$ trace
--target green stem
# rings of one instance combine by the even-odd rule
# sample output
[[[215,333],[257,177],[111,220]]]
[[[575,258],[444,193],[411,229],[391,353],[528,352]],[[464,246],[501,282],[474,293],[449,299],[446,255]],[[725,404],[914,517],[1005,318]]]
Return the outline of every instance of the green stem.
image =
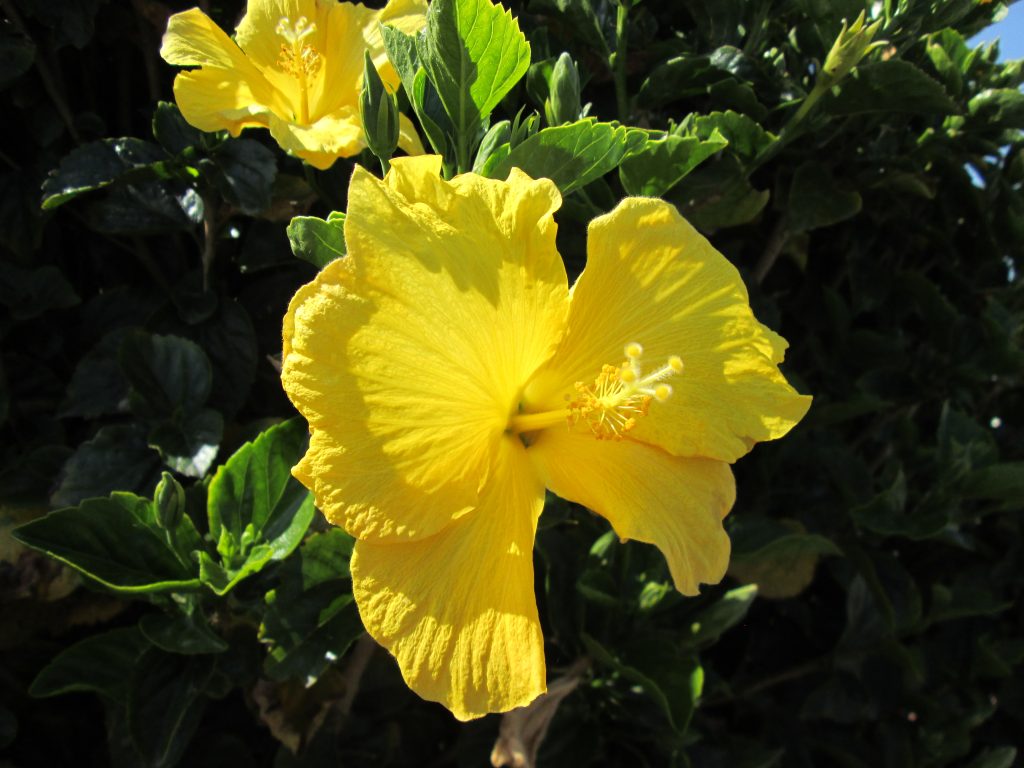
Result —
[[[382,175],[386,175],[390,171],[391,167],[390,160],[388,157],[378,157],[381,165],[382,171]]]
[[[620,0],[617,10],[616,27],[616,51],[609,57],[614,81],[619,121],[628,123],[630,115],[629,100],[626,80],[627,76],[626,65],[628,45],[628,8],[626,4],[627,0]]]

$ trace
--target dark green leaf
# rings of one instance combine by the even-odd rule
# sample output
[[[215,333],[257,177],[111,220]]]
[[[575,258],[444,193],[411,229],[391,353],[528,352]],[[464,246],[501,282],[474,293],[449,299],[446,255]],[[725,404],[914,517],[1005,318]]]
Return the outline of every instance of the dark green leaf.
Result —
[[[0,34],[0,89],[4,89],[31,68],[36,55],[36,46],[31,40],[6,28]]]
[[[116,139],[106,139],[81,146],[72,151],[48,177],[43,185],[43,209],[53,209],[83,193],[105,187],[132,171],[137,172],[165,159],[167,154],[157,145],[135,138],[127,137]]]
[[[47,697],[73,692],[94,692],[114,701],[123,702],[127,695],[127,684],[134,666],[149,644],[137,628],[131,627],[93,635],[71,646],[56,656],[37,674],[28,692],[35,697]]]
[[[344,216],[342,215],[327,221],[311,216],[301,216],[293,218],[287,228],[288,236],[294,255],[321,269],[335,259],[346,255],[346,244],[344,238]]]
[[[202,138],[202,132],[185,121],[178,107],[173,103],[160,101],[157,106],[153,116],[152,131],[154,137],[166,151],[173,155],[179,155],[187,149],[199,145]]]
[[[272,645],[263,668],[268,676],[276,680],[296,679],[308,686],[330,665],[342,656],[348,647],[363,631],[348,580],[348,563],[353,543],[352,539],[339,528],[310,537],[298,550],[295,556],[288,559],[278,572],[280,586],[266,594],[267,607],[260,632],[261,641]]]
[[[700,648],[713,645],[723,633],[740,622],[745,618],[758,591],[756,583],[729,590],[719,599],[703,609],[694,616],[690,625],[692,637],[689,642],[695,647]]]
[[[816,163],[810,162],[802,165],[796,170],[790,190],[788,206],[789,226],[795,233],[832,225],[852,217],[859,213],[862,207],[862,200],[858,191],[844,189],[827,168]]]
[[[1013,128],[1020,129],[1024,128],[1024,93],[1017,89],[991,89],[982,92],[970,100],[968,107],[971,117],[979,121],[986,128]]]
[[[180,612],[171,615],[159,613],[146,614],[140,621],[139,628],[148,641],[158,648],[169,653],[186,655],[220,653],[228,649],[228,644],[213,631],[200,610],[192,606],[190,613]]]
[[[703,669],[696,659],[683,653],[666,637],[659,635],[642,635],[623,643],[625,650],[622,656],[607,648],[585,633],[581,638],[589,653],[596,662],[613,670],[627,680],[640,686],[658,705],[665,715],[671,727],[681,733],[687,730],[697,701],[703,689],[704,676]]]
[[[199,478],[205,476],[216,458],[223,433],[224,420],[219,412],[207,408],[198,412],[162,421],[154,426],[147,438],[150,445],[158,451],[166,466],[186,476]]]
[[[122,345],[120,357],[122,368],[131,388],[129,400],[133,412],[141,418],[160,420],[174,417],[179,414],[194,414],[199,412],[209,396],[212,380],[212,370],[207,356],[197,344],[181,337],[153,335],[140,331],[133,331],[125,339]]]
[[[194,189],[176,182],[144,181],[137,183],[116,186],[106,199],[93,203],[87,208],[86,217],[87,223],[97,231],[108,234],[141,235],[163,234],[190,230],[202,220],[203,206],[202,200]]]
[[[841,82],[838,95],[828,100],[826,108],[832,115],[847,115],[865,113],[953,114],[957,110],[941,85],[911,63],[897,59],[859,66]]]
[[[91,440],[82,443],[64,465],[57,488],[50,497],[51,504],[56,507],[77,505],[85,499],[109,495],[113,490],[122,489],[147,494],[157,481],[161,462],[158,454],[149,447],[145,430],[136,424],[130,425],[113,425],[102,427]]]
[[[591,118],[562,126],[545,128],[515,147],[504,158],[496,154],[483,168],[483,174],[493,178],[505,179],[513,167],[518,167],[532,177],[546,177],[554,181],[564,195],[597,179],[616,168],[625,156],[639,147],[646,141],[645,133],[609,123],[601,123]]]
[[[127,721],[132,740],[147,766],[166,768],[177,765],[201,720],[205,707],[204,690],[213,670],[212,657],[203,655],[184,656],[168,654],[156,649],[150,649],[140,658],[133,671],[127,700]]]
[[[199,586],[199,581],[167,544],[160,528],[152,502],[129,493],[118,492],[105,499],[88,499],[79,506],[56,511],[16,529],[14,536],[25,545],[44,552],[114,590],[127,593],[186,590]]]
[[[213,155],[213,162],[218,172],[214,174],[214,179],[225,199],[246,214],[255,215],[270,207],[274,182],[277,172],[276,154],[258,142],[250,139],[229,139],[219,146]]]
[[[58,268],[50,265],[41,266],[33,269],[23,269],[12,264],[4,264],[0,274],[0,304],[6,306],[16,320],[25,320],[33,318],[51,310],[64,309],[77,305],[80,301],[75,291]]]
[[[128,386],[120,366],[120,348],[127,330],[119,329],[106,335],[90,352],[80,359],[68,385],[67,392],[59,413],[63,416],[73,416],[91,418],[127,411]]]

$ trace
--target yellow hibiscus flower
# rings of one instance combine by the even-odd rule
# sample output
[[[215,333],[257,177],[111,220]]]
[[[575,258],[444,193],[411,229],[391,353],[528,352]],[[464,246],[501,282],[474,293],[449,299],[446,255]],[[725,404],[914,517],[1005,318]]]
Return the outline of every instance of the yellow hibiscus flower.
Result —
[[[246,13],[236,29],[234,41],[197,7],[171,16],[159,53],[169,64],[199,68],[179,73],[174,82],[175,99],[186,121],[203,131],[228,130],[234,137],[247,127],[266,127],[281,147],[319,169],[326,169],[339,157],[352,156],[366,147],[358,107],[364,64],[364,50],[368,49],[384,82],[393,92],[400,82],[384,51],[379,24],[390,24],[411,35],[425,25],[426,0],[391,0],[382,11],[338,0],[249,0]],[[405,116],[401,116],[399,145],[412,155],[424,152],[414,128]]]
[[[803,417],[811,401],[790,387],[778,369],[787,342],[754,319],[738,272],[668,204],[658,199],[630,198],[590,224],[587,266],[571,290],[556,246],[554,214],[562,201],[554,183],[513,170],[506,182],[468,174],[443,182],[439,156],[398,159],[382,182],[359,167],[352,176],[345,230],[349,256],[333,262],[294,296],[284,322],[283,384],[312,429],[309,450],[292,472],[311,489],[325,516],[357,538],[351,567],[356,601],[368,632],[394,655],[410,688],[466,719],[525,705],[546,690],[543,640],[535,601],[532,548],[546,488],[607,518],[620,537],[655,544],[665,555],[677,589],[690,596],[725,574],[730,546],[721,522],[736,498],[730,464],[761,441],[781,437]]]

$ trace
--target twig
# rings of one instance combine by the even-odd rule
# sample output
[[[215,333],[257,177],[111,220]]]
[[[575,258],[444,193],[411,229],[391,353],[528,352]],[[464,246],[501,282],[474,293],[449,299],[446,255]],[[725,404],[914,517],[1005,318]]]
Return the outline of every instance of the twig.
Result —
[[[349,714],[359,689],[362,677],[372,657],[378,648],[377,644],[369,634],[363,633],[357,641],[348,662],[342,672],[342,676],[345,682],[345,693],[337,705],[336,710],[343,717]]]
[[[788,238],[788,233],[785,223],[785,217],[780,217],[774,228],[764,249],[753,271],[753,277],[756,283],[760,284],[774,265],[782,251]]]
[[[588,657],[580,657],[562,676],[551,683],[547,692],[528,705],[503,714],[498,738],[491,753],[491,764],[496,768],[511,766],[515,768],[535,768],[537,754],[550,724],[563,700],[578,687],[591,662]]]

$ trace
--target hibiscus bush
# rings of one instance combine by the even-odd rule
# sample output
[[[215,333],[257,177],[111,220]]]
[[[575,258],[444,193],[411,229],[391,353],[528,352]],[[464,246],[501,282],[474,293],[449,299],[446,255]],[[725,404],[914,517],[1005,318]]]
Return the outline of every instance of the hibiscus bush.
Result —
[[[400,0],[356,6],[331,0],[132,0],[0,0],[0,96],[7,138],[0,149],[0,692],[0,757],[12,765],[217,766],[845,766],[1010,768],[1024,729],[1024,289],[1024,65],[968,41],[1007,10],[992,0]]]

